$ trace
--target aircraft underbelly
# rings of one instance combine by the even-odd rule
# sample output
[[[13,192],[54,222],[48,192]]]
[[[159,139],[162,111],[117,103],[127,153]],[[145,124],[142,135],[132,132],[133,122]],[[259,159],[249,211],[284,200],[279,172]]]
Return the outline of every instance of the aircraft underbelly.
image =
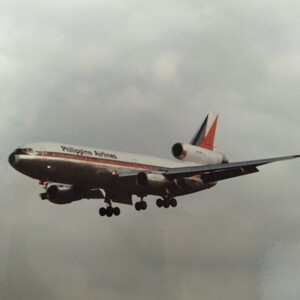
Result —
[[[187,178],[176,181],[171,180],[166,184],[155,186],[150,186],[144,189],[140,189],[137,185],[135,179],[131,177],[129,180],[118,180],[118,178],[115,174],[134,170],[131,168],[119,166],[114,166],[102,164],[95,164],[83,161],[71,161],[60,159],[51,158],[46,160],[42,159],[38,160],[32,160],[29,158],[22,161],[22,166],[20,166],[20,171],[29,176],[40,180],[72,185],[77,185],[89,188],[98,188],[106,190],[115,197],[118,203],[122,201],[122,195],[129,197],[128,195],[136,195],[140,196],[155,195],[162,197],[174,197],[192,193],[209,188],[215,185],[215,183],[203,184],[202,179],[192,178]]]
[[[100,168],[94,165],[83,162],[76,162],[57,159],[38,160],[24,159],[19,167],[20,171],[26,175],[40,180],[65,184],[76,185],[80,185],[93,188],[102,188],[111,182],[112,178],[111,170],[102,166]]]

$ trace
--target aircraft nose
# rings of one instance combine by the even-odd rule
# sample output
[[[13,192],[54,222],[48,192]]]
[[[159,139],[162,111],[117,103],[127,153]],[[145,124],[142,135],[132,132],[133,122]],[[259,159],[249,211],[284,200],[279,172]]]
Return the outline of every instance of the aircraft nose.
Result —
[[[8,160],[11,166],[15,166],[17,164],[18,160],[17,156],[16,156],[15,152],[14,152],[10,154]]]

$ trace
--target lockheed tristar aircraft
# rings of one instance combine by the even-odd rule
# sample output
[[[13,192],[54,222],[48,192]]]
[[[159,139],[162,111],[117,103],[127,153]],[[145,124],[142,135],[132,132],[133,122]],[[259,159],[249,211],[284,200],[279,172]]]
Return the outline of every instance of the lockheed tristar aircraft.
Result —
[[[85,147],[54,143],[35,143],[22,146],[9,155],[9,163],[18,171],[28,176],[39,180],[45,190],[40,195],[41,199],[46,199],[55,204],[64,204],[83,199],[104,199],[105,206],[99,209],[99,215],[108,217],[120,215],[120,210],[118,206],[113,207],[112,202],[133,205],[132,196],[136,194],[141,200],[135,203],[135,207],[138,211],[147,209],[147,204],[143,199],[149,195],[159,196],[156,202],[158,207],[174,207],[178,205],[175,197],[184,195],[211,188],[216,185],[218,181],[257,172],[257,167],[269,163],[296,158],[300,155],[295,155],[265,159],[229,163],[224,152],[214,147],[214,140],[218,121],[218,117],[210,113],[206,117],[204,121],[196,132],[189,144],[179,143],[174,144],[172,148],[172,154],[178,161],[167,160],[148,156]]]

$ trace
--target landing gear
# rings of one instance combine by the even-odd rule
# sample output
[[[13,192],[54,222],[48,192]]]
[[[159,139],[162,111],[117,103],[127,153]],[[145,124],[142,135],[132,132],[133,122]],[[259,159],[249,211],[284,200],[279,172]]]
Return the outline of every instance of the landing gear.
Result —
[[[105,201],[107,205],[107,207],[101,207],[99,210],[99,215],[102,216],[112,217],[113,215],[118,216],[120,215],[120,208],[118,207],[113,207],[112,205],[112,201],[108,198],[106,198]]]
[[[48,199],[48,194],[44,192],[45,193],[40,193],[40,197],[43,201],[44,200]]]
[[[103,207],[102,206],[99,210],[99,215],[102,216],[112,217],[113,215],[117,216],[120,215],[120,208],[118,207],[112,207],[110,204],[107,208]]]
[[[143,200],[139,201],[141,202],[136,202],[135,205],[135,209],[138,211],[142,210],[146,210],[147,208],[147,203]]]
[[[42,193],[40,193],[40,198],[43,200],[45,200],[49,198],[48,195],[47,190],[49,183],[48,181],[42,181],[42,180],[38,182],[40,183],[38,184],[43,185],[43,189],[46,191]]]
[[[172,207],[176,207],[177,205],[177,200],[174,198],[168,199],[170,198],[166,198],[162,199],[161,198],[157,199],[156,203],[159,208],[163,207],[168,208],[171,206]]]
[[[112,204],[112,200],[105,198],[106,207],[101,207],[99,210],[99,215],[101,216],[105,216],[109,217],[116,216],[120,215],[120,208],[118,207],[113,207]],[[176,207],[177,205],[177,201],[175,198],[171,198],[165,197],[166,198],[161,198],[157,199],[156,203],[158,207],[163,207],[167,208],[172,207]],[[147,208],[147,202],[143,200],[142,196],[139,201],[134,204],[134,206],[137,211],[146,210]]]

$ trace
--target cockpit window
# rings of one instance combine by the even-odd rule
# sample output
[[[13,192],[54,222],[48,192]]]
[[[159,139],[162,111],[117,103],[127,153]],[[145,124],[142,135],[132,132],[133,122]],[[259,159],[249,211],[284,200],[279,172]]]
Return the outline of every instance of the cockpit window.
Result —
[[[16,148],[15,154],[24,154],[24,149],[20,148],[18,148],[17,150]]]
[[[15,150],[15,154],[24,154],[33,153],[33,149],[31,148],[19,148]]]

